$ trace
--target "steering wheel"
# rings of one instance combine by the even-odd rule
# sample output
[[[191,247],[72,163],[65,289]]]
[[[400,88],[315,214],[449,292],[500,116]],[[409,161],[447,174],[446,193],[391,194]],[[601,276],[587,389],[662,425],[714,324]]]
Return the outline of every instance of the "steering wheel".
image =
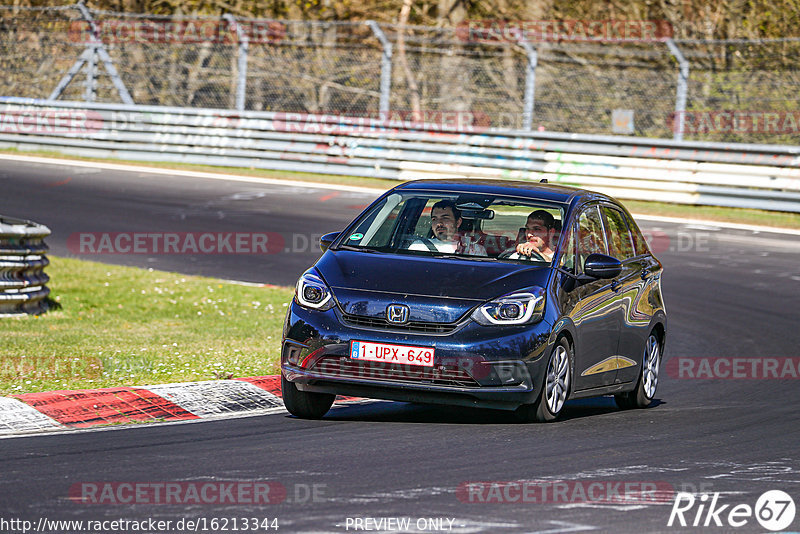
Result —
[[[545,262],[547,261],[540,253],[533,251],[530,257],[523,254],[515,252],[517,250],[511,250],[502,253],[497,256],[498,259],[510,259],[511,255],[518,254],[519,257],[515,259],[526,259],[534,261],[541,261]]]
[[[434,253],[438,253],[438,250],[430,239],[426,237],[416,235],[412,237],[408,237],[404,238],[401,244],[401,249],[409,250],[412,244],[416,242],[420,242],[425,245],[428,250]]]

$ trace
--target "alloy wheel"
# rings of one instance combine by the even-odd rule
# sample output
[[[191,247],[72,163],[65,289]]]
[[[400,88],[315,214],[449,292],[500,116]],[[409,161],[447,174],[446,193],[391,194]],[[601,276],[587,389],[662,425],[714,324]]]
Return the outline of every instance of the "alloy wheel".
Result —
[[[569,359],[567,351],[562,345],[557,345],[551,357],[547,370],[546,391],[547,407],[552,414],[558,414],[563,406],[566,399],[570,380]]]
[[[644,392],[648,399],[652,399],[655,394],[657,386],[660,360],[660,346],[658,340],[655,335],[651,334],[648,339],[645,349],[643,361],[643,386]]]

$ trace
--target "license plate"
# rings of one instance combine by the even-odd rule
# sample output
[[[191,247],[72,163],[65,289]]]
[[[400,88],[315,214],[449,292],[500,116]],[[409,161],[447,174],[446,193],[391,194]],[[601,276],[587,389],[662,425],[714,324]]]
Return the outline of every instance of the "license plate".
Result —
[[[350,358],[354,360],[361,360],[388,363],[392,363],[430,367],[434,366],[434,348],[413,346],[407,346],[359,341],[351,341],[350,354]]]

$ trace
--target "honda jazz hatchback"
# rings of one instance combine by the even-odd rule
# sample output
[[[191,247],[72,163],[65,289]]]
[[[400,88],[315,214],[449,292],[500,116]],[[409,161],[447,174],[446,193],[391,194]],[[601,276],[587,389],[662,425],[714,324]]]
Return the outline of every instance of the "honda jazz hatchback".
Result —
[[[579,189],[540,183],[465,180],[420,180],[399,185],[381,196],[341,232],[324,235],[320,244],[325,254],[299,278],[284,326],[281,365],[283,399],[289,412],[301,418],[320,418],[328,411],[337,395],[512,410],[521,421],[556,420],[568,399],[613,394],[620,408],[646,408],[654,398],[666,335],[666,316],[661,290],[662,265],[651,253],[636,223],[625,208],[608,196]]]

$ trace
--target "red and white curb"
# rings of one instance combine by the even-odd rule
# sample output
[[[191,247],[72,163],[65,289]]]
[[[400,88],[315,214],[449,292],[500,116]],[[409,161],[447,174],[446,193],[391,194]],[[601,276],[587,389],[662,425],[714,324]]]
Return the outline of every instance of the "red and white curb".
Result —
[[[62,426],[54,420],[38,411],[34,408],[16,399],[7,397],[0,397],[0,435],[24,432],[29,432],[58,429]]]
[[[11,397],[0,397],[0,437],[26,433],[89,427],[113,424],[180,421],[241,415],[256,415],[285,411],[280,390],[280,375],[236,379],[83,390],[55,391],[22,394]],[[351,401],[355,399],[341,398],[338,400]]]

